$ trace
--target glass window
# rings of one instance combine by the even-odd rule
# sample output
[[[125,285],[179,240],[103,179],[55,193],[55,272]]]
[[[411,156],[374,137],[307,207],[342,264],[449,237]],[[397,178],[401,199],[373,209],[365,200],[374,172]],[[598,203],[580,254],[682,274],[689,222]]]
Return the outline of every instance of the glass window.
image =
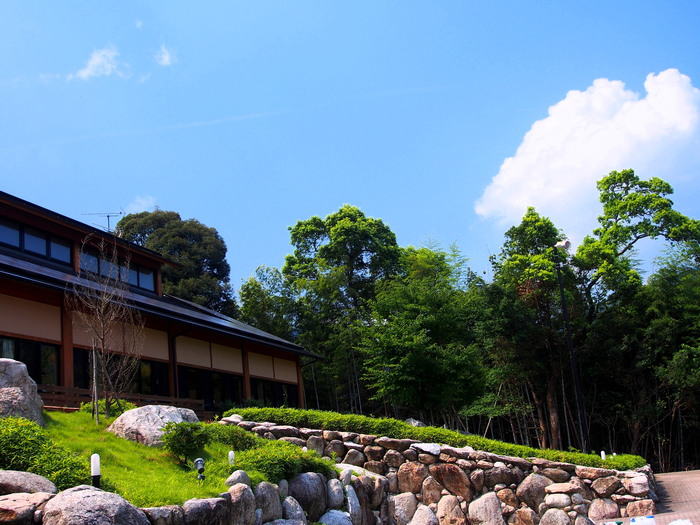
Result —
[[[102,259],[100,261],[100,274],[105,277],[116,280],[118,276],[118,267],[112,262]]]
[[[139,282],[138,278],[139,274],[137,269],[133,267],[130,267],[128,271],[128,283],[133,286],[138,286]]]
[[[32,252],[37,254],[47,256],[47,242],[45,233],[31,228],[26,228],[24,234],[24,247],[26,251]]]
[[[18,224],[8,220],[0,218],[0,242],[16,247],[20,247],[20,232]]]
[[[150,291],[154,291],[155,289],[154,273],[152,269],[143,267],[139,267],[139,287]]]
[[[71,243],[66,240],[54,237],[52,237],[50,244],[50,256],[52,259],[67,263],[71,263]]]
[[[99,259],[96,255],[85,252],[80,253],[80,269],[87,272],[94,273],[98,273],[99,267]]]
[[[51,344],[41,343],[33,341],[15,338],[0,337],[2,352],[2,357],[14,359],[24,363],[31,378],[38,384],[58,385],[58,360],[59,346]]]

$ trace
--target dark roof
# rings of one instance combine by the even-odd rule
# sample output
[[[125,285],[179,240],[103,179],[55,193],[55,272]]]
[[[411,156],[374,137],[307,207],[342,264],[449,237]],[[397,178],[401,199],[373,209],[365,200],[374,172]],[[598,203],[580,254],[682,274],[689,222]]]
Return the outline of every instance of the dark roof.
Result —
[[[184,300],[171,296],[158,297],[154,295],[149,295],[127,291],[123,296],[140,311],[150,316],[181,322],[192,327],[202,328],[222,334],[232,336],[284,350],[315,359],[322,359],[318,355],[308,351],[298,345],[248,325],[214,311]],[[88,286],[92,287],[97,286],[95,282],[78,276],[70,269],[61,269],[40,264],[0,252],[0,276],[41,287],[63,292],[68,288],[74,285]]]

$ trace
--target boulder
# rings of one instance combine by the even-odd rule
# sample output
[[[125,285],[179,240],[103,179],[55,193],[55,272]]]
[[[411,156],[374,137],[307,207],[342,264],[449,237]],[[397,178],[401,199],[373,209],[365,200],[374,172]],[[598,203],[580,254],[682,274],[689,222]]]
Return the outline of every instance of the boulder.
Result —
[[[366,458],[363,453],[357,450],[350,449],[345,456],[342,461],[343,463],[357,466],[362,467],[366,460]]]
[[[43,402],[37,392],[37,386],[35,382],[29,375],[25,364],[14,359],[0,358],[0,417],[14,416],[28,419],[43,426],[44,422],[42,414]]]
[[[473,498],[473,491],[471,482],[468,476],[461,468],[454,464],[437,464],[430,467],[430,473],[443,487],[453,494],[461,497],[468,502]]]
[[[325,525],[352,525],[352,522],[348,513],[342,511],[336,510],[330,510],[319,518],[319,522]]]
[[[150,446],[162,446],[163,427],[168,423],[199,422],[195,413],[190,409],[159,405],[149,405],[126,411],[120,416],[106,429],[123,438],[138,442]]]
[[[540,525],[571,525],[571,521],[567,513],[562,510],[558,508],[551,508],[545,512],[540,521]]]
[[[637,475],[636,477],[623,479],[622,483],[629,494],[636,497],[646,498],[648,496],[650,487],[648,478],[644,475]]]
[[[437,512],[436,516],[440,525],[467,525],[467,520],[465,515],[461,508],[458,497],[452,495],[448,495],[441,498],[437,506]]]
[[[301,473],[289,481],[289,495],[295,498],[306,512],[310,521],[318,521],[327,509],[327,496],[326,489],[327,481],[321,474],[315,473]]]
[[[417,506],[418,507],[413,517],[409,523],[409,525],[439,525],[438,519],[432,510],[427,506],[422,504]]]
[[[361,525],[362,521],[362,510],[358,496],[355,490],[352,485],[347,485],[345,489],[347,501],[347,509],[351,519],[353,525]]]
[[[423,481],[422,486],[421,492],[422,498],[422,502],[427,505],[440,502],[442,491],[444,488],[440,483],[431,476],[429,476]]]
[[[304,525],[307,525],[307,520],[306,515],[303,509],[299,503],[291,496],[287,496],[282,503],[282,514],[284,520],[296,520],[300,522]]]
[[[415,443],[410,446],[416,450],[420,453],[430,454],[434,456],[439,456],[441,452],[441,448],[439,444],[435,443]]]
[[[254,491],[255,499],[257,508],[262,509],[262,517],[263,523],[265,523],[282,518],[283,512],[278,490],[276,486],[268,482],[260,482],[256,487]]]
[[[147,508],[141,508],[146,515],[151,525],[184,525],[184,511],[182,507],[178,505],[167,505],[167,506]]]
[[[98,524],[107,523],[111,525],[150,525],[145,513],[117,494],[106,492],[87,485],[81,485],[62,491],[46,503],[43,516],[43,525],[61,525],[77,523],[93,523]]]
[[[28,493],[23,492],[4,495],[0,496],[0,523],[24,524],[33,525],[35,512],[43,507],[48,500],[53,497],[53,494],[44,492]]]
[[[598,498],[593,500],[590,506],[588,515],[589,519],[595,522],[620,517],[620,511],[618,505],[610,499],[602,499]]]
[[[604,498],[608,498],[616,492],[620,488],[621,484],[620,480],[615,476],[609,476],[595,479],[591,485],[592,490],[595,492],[597,496]]]
[[[571,474],[565,470],[560,468],[544,468],[539,472],[543,475],[547,477],[556,483],[562,483],[570,480]]]
[[[534,510],[526,506],[517,509],[512,517],[512,520],[508,523],[512,523],[512,525],[536,525],[539,521],[539,517]]]
[[[239,483],[230,487],[228,491],[231,498],[231,516],[230,525],[249,525],[255,521],[256,501],[254,494],[248,485],[243,483]]]
[[[405,423],[415,427],[426,427],[426,424],[420,421],[413,418],[409,418],[405,420]]]
[[[339,509],[343,506],[344,502],[344,496],[343,485],[339,479],[330,479],[327,483],[327,496],[328,498],[327,503],[329,508],[334,509]]]
[[[583,466],[576,466],[575,468],[576,476],[582,479],[594,480],[600,478],[615,475],[615,471],[610,469],[599,468]]]
[[[8,470],[0,470],[0,495],[4,494],[23,493],[35,493],[42,492],[56,494],[57,490],[56,486],[49,480],[39,475],[27,472]]]
[[[656,514],[656,506],[653,500],[649,499],[643,499],[645,500],[634,501],[629,503],[626,508],[627,516],[631,517],[640,516],[647,516]]]
[[[468,520],[471,525],[504,525],[504,521],[502,515],[500,501],[494,492],[488,492],[471,502],[468,507]]]
[[[185,525],[197,525],[205,523],[208,525],[228,525],[230,516],[230,508],[227,501],[223,498],[215,498],[191,499],[185,502],[183,506]]]
[[[408,462],[401,465],[397,473],[400,492],[410,492],[415,494],[420,493],[423,481],[427,478],[429,474],[428,467],[419,463]]]
[[[316,436],[312,435],[308,437],[306,443],[307,449],[315,451],[319,456],[323,456],[325,447],[326,445],[325,440],[320,436]]]
[[[396,495],[390,496],[391,501],[390,505],[393,506],[393,512],[396,525],[407,525],[411,520],[417,509],[418,503],[416,496],[410,492],[404,492]]]
[[[533,473],[526,478],[517,488],[516,495],[520,501],[525,503],[529,507],[535,511],[537,511],[540,505],[544,501],[546,494],[545,488],[553,483],[550,479],[537,473]]]
[[[227,486],[231,487],[237,484],[242,483],[249,486],[251,485],[251,480],[249,476],[246,471],[240,469],[235,471],[229,476],[225,482]]]

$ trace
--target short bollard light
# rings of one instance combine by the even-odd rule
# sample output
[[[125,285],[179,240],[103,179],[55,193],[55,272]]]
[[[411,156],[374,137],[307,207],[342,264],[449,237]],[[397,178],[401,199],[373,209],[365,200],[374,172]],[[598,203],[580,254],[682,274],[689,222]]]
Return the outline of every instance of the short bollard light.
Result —
[[[100,458],[99,454],[95,453],[91,455],[91,467],[92,485],[96,488],[100,488],[100,480],[101,476],[100,467]]]
[[[229,465],[233,465],[235,462],[235,452],[232,450],[231,449],[228,453],[228,461]]]
[[[203,475],[205,462],[203,458],[198,458],[194,460],[194,467],[195,469],[198,473],[198,479],[200,482],[205,479],[205,475],[204,474]]]

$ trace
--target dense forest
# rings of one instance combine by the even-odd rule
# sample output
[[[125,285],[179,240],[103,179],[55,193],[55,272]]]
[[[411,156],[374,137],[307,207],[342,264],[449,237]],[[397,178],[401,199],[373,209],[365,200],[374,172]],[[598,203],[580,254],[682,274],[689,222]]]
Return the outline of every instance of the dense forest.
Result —
[[[598,183],[602,208],[597,225],[572,254],[557,226],[530,207],[520,223],[507,231],[499,254],[491,258],[492,279],[471,272],[466,258],[454,247],[399,247],[389,226],[348,204],[325,218],[311,217],[290,228],[292,251],[281,269],[262,267],[239,290],[239,304],[233,310],[229,296],[225,303],[242,321],[296,342],[326,359],[304,365],[307,407],[420,420],[515,443],[541,447],[638,454],[646,457],[659,472],[700,467],[700,236],[700,222],[674,211],[670,185],[658,178],[642,180],[631,170],[610,173]],[[668,245],[653,274],[642,280],[634,247],[646,237]]]

